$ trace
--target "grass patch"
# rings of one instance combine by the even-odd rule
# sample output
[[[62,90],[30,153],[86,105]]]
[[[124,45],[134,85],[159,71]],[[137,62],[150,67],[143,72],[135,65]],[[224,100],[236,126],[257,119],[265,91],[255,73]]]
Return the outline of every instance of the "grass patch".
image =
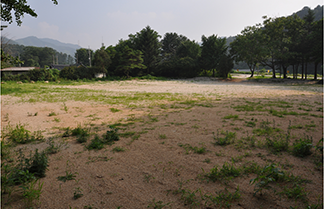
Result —
[[[110,110],[113,114],[114,113],[122,111],[116,108],[110,108]]]
[[[186,150],[186,154],[189,154],[190,151],[192,151],[197,154],[205,154],[207,152],[206,147],[202,146],[203,147],[196,147],[198,146],[193,147],[189,144],[183,144],[179,143],[178,146],[182,147]]]
[[[222,131],[221,134],[221,135],[225,135],[225,137],[220,137],[219,135],[219,131],[217,131],[217,136],[214,135],[214,140],[216,140],[212,143],[215,145],[225,146],[230,144],[234,143],[234,141],[236,137],[236,132],[232,132],[226,131],[227,132]]]

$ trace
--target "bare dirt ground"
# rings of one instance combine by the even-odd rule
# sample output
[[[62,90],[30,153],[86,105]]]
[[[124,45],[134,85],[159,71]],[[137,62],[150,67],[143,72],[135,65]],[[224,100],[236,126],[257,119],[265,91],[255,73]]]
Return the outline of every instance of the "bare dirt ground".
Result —
[[[318,157],[313,148],[313,154],[303,158],[293,156],[291,150],[274,154],[265,146],[267,135],[258,136],[256,129],[261,129],[266,120],[269,126],[283,135],[290,131],[290,150],[295,140],[305,137],[312,137],[314,146],[323,136],[323,87],[310,82],[300,85],[292,85],[294,81],[284,83],[270,82],[252,82],[239,78],[228,81],[205,78],[196,78],[185,80],[163,81],[134,80],[130,81],[101,82],[79,85],[54,86],[58,88],[74,88],[113,92],[117,94],[127,92],[167,93],[187,96],[193,100],[181,101],[160,101],[161,104],[133,107],[120,104],[110,105],[101,102],[72,100],[65,102],[66,110],[61,102],[20,102],[19,98],[6,95],[1,95],[1,127],[20,123],[26,125],[26,129],[33,131],[41,130],[46,138],[55,137],[56,143],[67,142],[60,152],[49,156],[49,166],[45,177],[39,180],[44,183],[37,208],[146,208],[162,208],[162,204],[168,204],[163,208],[220,208],[219,204],[212,204],[204,195],[216,195],[226,189],[232,193],[238,188],[241,195],[239,200],[230,201],[230,208],[304,208],[309,205],[323,203],[323,169],[314,163]],[[238,167],[254,162],[263,167],[272,162],[286,172],[311,181],[300,184],[306,193],[306,199],[290,198],[283,192],[285,187],[290,188],[292,184],[285,182],[270,184],[278,191],[266,190],[264,195],[254,195],[255,185],[250,185],[250,180],[256,177],[256,173],[242,174],[230,180],[207,181],[202,179],[203,171],[208,172],[216,165],[221,169],[225,162]],[[108,130],[108,126],[117,123],[129,124],[120,127],[119,133],[127,133],[114,144],[98,151],[88,151],[84,145],[77,143],[75,137],[62,138],[63,128],[75,128],[79,125],[91,128],[92,139],[96,133],[100,136]],[[235,143],[225,146],[213,145],[218,131],[221,137],[226,131],[235,133]],[[7,200],[4,194],[3,208],[26,208],[18,191],[12,198],[10,204],[5,204]],[[36,149],[43,150],[49,145],[44,142],[19,146],[15,149],[26,147],[26,153]],[[63,182],[58,180],[57,176],[64,176],[67,170],[77,174],[74,180]],[[193,147],[205,147],[206,152],[202,154],[195,153],[193,149],[184,149],[186,143]],[[262,106],[263,111],[253,110],[238,110],[243,105]],[[298,113],[278,116],[271,114],[270,109]],[[258,145],[252,146],[243,139],[255,135]],[[74,192],[79,189],[83,195],[80,199],[73,200]],[[113,147],[124,147],[124,152],[112,152]],[[207,100],[201,101],[197,100],[197,95],[205,96]],[[48,116],[50,112],[56,112],[56,117]],[[112,112],[110,108],[117,108],[120,112]],[[226,119],[230,115],[238,117]]]

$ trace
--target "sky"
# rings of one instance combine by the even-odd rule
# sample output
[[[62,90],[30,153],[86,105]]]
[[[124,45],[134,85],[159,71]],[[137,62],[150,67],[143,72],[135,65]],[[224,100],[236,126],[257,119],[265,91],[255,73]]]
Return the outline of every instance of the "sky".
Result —
[[[22,20],[22,24],[19,28],[15,22],[2,31],[2,35],[14,40],[30,36],[35,36],[39,38],[51,38],[65,43],[78,44],[82,47],[95,50],[100,48],[103,42],[105,46],[116,45],[120,39],[128,39],[128,34],[135,34],[147,26],[149,26],[156,31],[163,38],[164,34],[170,32],[176,32],[200,43],[202,35],[209,36],[214,34],[222,37],[234,36],[240,33],[245,27],[254,25],[263,21],[262,16],[274,17],[287,16],[302,9],[305,5],[313,9],[318,5],[323,5],[323,0],[209,0],[94,0],[58,0],[58,5],[54,5],[51,0],[27,0],[28,4],[34,9],[38,16],[37,19],[26,14]],[[5,21],[1,25],[7,25]]]

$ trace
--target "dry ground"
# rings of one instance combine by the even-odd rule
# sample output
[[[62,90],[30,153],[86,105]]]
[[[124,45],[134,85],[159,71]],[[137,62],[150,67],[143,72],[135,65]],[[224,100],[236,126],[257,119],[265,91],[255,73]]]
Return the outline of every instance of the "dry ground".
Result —
[[[219,208],[219,205],[205,205],[202,195],[209,194],[215,196],[226,189],[232,193],[239,187],[240,199],[232,201],[230,208],[304,208],[308,205],[323,203],[323,168],[316,163],[321,156],[313,150],[313,154],[303,158],[293,156],[291,152],[294,141],[301,138],[312,137],[314,146],[323,136],[323,86],[311,84],[300,85],[252,82],[241,79],[226,81],[197,78],[192,80],[158,81],[137,80],[127,81],[101,82],[78,85],[53,85],[53,88],[81,89],[108,92],[117,95],[125,93],[170,93],[179,97],[183,96],[183,101],[160,100],[147,103],[142,101],[134,104],[107,104],[101,101],[76,101],[65,98],[65,102],[27,102],[19,97],[1,95],[1,124],[4,129],[9,123],[13,125],[21,123],[30,131],[42,130],[45,138],[54,137],[57,143],[68,142],[59,153],[49,155],[49,166],[45,177],[39,180],[44,183],[37,208],[146,208],[150,206],[154,208],[169,203],[165,208]],[[230,180],[207,181],[202,179],[203,169],[207,174],[216,164],[221,169],[225,162],[238,167],[256,162],[261,168],[272,163],[286,172],[311,181],[299,184],[307,194],[306,200],[290,198],[285,194],[278,195],[286,188],[297,188],[292,182],[273,183],[270,185],[278,191],[265,190],[263,195],[258,194],[254,196],[255,185],[248,184],[257,174],[242,174]],[[84,145],[78,143],[75,137],[61,138],[65,127],[75,128],[79,125],[91,128],[91,140],[96,133],[100,136],[109,130],[108,126],[116,123],[127,124],[119,127],[119,133],[127,133],[111,146],[107,145],[99,151],[88,151]],[[290,132],[290,150],[273,154],[266,145],[266,139],[279,134],[285,135]],[[6,204],[7,200],[4,194],[2,203],[2,207],[24,208],[24,201],[17,191],[11,198],[10,204]],[[218,132],[218,137],[225,137],[226,132],[232,132],[236,134],[234,143],[226,146],[213,145]],[[43,150],[49,145],[44,142],[18,146],[14,149],[26,147],[26,153],[36,149]],[[264,123],[278,132],[272,136],[258,135],[257,129],[262,129]],[[75,180],[63,182],[58,180],[57,176],[64,176],[67,170],[76,174]],[[184,149],[186,144],[200,148],[205,147],[206,152],[202,154],[195,153],[191,148]],[[75,201],[72,196],[78,187],[83,196]],[[276,116],[273,111],[286,111],[298,113]],[[113,147],[123,147],[125,152],[112,152]],[[254,135],[256,140],[254,145],[246,139]],[[262,109],[246,110],[243,106],[258,107]],[[57,116],[48,116],[53,111]],[[121,111],[115,113],[111,107]]]

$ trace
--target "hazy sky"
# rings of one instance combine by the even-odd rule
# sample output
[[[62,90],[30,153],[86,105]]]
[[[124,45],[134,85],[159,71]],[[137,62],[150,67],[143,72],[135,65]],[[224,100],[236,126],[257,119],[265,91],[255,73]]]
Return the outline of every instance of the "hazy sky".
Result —
[[[78,44],[82,47],[96,49],[100,48],[102,42],[107,46],[116,44],[121,39],[127,39],[129,34],[134,34],[138,32],[148,25],[163,37],[166,32],[175,32],[187,36],[190,40],[201,41],[201,35],[208,36],[214,34],[221,36],[234,36],[238,34],[247,26],[251,26],[262,21],[262,16],[266,15],[272,17],[287,16],[307,6],[313,9],[318,5],[323,5],[323,0],[210,0],[106,0],[58,0],[59,5],[54,5],[51,0],[28,0],[28,2],[38,15],[37,19],[27,15],[22,19],[22,26],[18,27],[14,21],[8,28],[3,30],[2,34],[12,39],[17,39],[29,36],[35,36],[39,38],[51,38],[66,43]]]

